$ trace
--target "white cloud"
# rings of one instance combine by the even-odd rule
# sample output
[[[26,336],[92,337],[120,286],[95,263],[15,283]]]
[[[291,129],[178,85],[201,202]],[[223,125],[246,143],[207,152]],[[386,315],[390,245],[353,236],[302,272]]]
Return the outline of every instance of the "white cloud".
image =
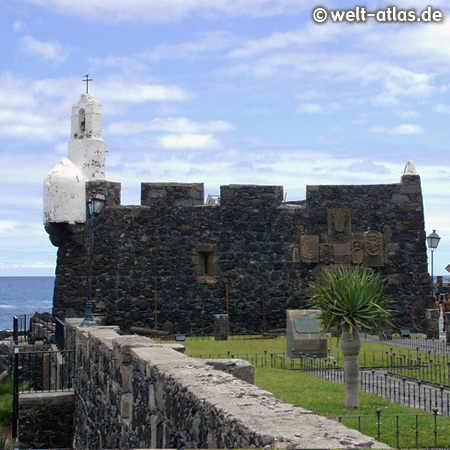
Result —
[[[207,17],[238,16],[265,17],[281,15],[291,15],[310,8],[309,0],[184,0],[118,0],[114,1],[108,0],[79,0],[75,2],[71,0],[22,0],[25,2],[38,5],[64,14],[73,13],[79,15],[85,19],[93,19],[121,21],[139,20],[154,22],[175,21],[183,18],[190,14],[197,14]]]
[[[310,114],[317,114],[330,113],[338,110],[341,108],[337,103],[333,102],[325,105],[317,103],[300,103],[297,108],[298,112]]]
[[[304,112],[310,114],[323,113],[324,111],[323,107],[321,104],[315,103],[300,103],[297,109],[298,109],[299,112]]]
[[[398,110],[394,113],[403,119],[417,118],[420,114],[416,111],[412,110]]]
[[[4,263],[0,261],[0,270],[8,269],[6,270],[15,269],[50,269],[54,270],[56,264],[52,263],[40,262],[28,263],[30,264],[22,263],[18,263],[12,264],[8,262]]]
[[[0,74],[0,136],[19,137],[29,141],[50,141],[59,136],[68,135],[69,131],[69,121],[68,112],[73,101],[73,80],[68,79],[42,80],[36,81],[6,72]]]
[[[419,134],[424,132],[423,127],[413,124],[402,124],[394,128],[390,128],[382,126],[373,126],[367,130],[371,133],[379,134],[382,133],[389,133],[394,135],[399,134]]]
[[[6,233],[4,232],[6,231],[14,231],[17,225],[17,222],[8,221],[0,220],[0,234]]]
[[[217,30],[210,32],[199,32],[195,34],[197,40],[189,42],[185,42],[180,44],[163,44],[150,51],[142,53],[135,57],[140,60],[153,61],[164,59],[181,58],[185,59],[188,58],[191,60],[196,57],[203,56],[212,52],[216,54],[221,51],[227,49],[241,41],[240,39],[228,30]]]
[[[371,133],[384,133],[388,131],[389,130],[385,127],[378,126],[374,126],[368,129],[370,130],[367,130]]]
[[[419,134],[424,132],[424,130],[421,126],[413,124],[402,124],[391,131],[392,134]]]
[[[185,117],[170,118],[156,118],[149,122],[118,122],[110,124],[106,132],[108,134],[118,134],[127,135],[155,131],[164,131],[174,133],[182,133],[187,134],[207,132],[210,133],[215,132],[228,131],[233,129],[233,126],[227,122],[219,120],[214,121],[214,120],[202,123],[197,123],[192,121]]]
[[[22,48],[25,52],[31,55],[36,55],[41,57],[46,60],[57,63],[60,63],[66,60],[69,55],[68,51],[63,49],[59,43],[55,42],[42,42],[37,40],[30,36],[25,36],[20,40]]]
[[[434,111],[443,114],[450,114],[450,106],[448,105],[442,104],[438,104],[434,107]]]
[[[388,107],[400,105],[404,99],[414,99],[425,98],[436,92],[436,88],[433,83],[433,76],[425,73],[418,73],[399,67],[387,67],[386,69],[368,77],[368,79],[373,78],[377,81],[381,81],[382,92],[374,97],[373,104]]]
[[[122,79],[114,81],[108,81],[97,85],[95,89],[97,96],[103,100],[107,100],[116,102],[136,104],[151,101],[181,101],[189,99],[192,95],[181,88],[173,85],[151,84],[136,83],[130,82],[129,83]]]
[[[246,59],[270,52],[295,48],[306,48],[318,43],[324,43],[334,41],[338,35],[344,32],[343,27],[339,27],[332,24],[325,24],[318,26],[314,23],[310,23],[303,28],[282,33],[278,32],[274,33],[267,37],[246,41],[237,48],[231,51],[227,56],[228,58],[239,59],[243,58]]]
[[[13,30],[16,32],[20,31],[26,26],[25,22],[21,21],[15,21],[13,24]]]
[[[159,145],[163,148],[168,149],[214,149],[219,147],[219,142],[210,135],[185,134],[181,135],[165,135],[158,138]]]

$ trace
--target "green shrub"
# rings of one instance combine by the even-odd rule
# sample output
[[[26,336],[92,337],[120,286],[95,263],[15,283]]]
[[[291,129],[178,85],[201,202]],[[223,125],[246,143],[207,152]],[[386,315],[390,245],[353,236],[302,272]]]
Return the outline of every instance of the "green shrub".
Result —
[[[12,424],[13,402],[13,381],[11,380],[0,384],[0,427]]]

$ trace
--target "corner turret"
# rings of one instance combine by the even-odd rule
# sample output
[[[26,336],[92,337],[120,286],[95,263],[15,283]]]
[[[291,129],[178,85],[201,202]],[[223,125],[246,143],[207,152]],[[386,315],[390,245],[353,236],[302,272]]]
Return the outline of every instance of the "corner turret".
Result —
[[[44,224],[53,223],[66,223],[71,224],[80,223],[84,223],[86,220],[85,191],[85,178],[82,169],[67,158],[63,158],[47,175],[44,181]]]

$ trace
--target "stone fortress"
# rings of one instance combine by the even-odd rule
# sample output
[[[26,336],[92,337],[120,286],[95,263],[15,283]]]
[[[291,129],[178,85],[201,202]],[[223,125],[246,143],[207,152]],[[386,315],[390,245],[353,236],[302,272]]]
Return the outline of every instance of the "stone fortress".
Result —
[[[425,324],[425,310],[431,306],[420,177],[416,173],[412,163],[408,163],[399,183],[374,185],[306,186],[306,200],[284,202],[282,186],[236,185],[220,186],[220,199],[206,202],[203,183],[142,183],[141,206],[121,206],[120,183],[105,181],[106,145],[102,138],[102,105],[89,94],[84,94],[73,107],[68,156],[49,172],[44,182],[44,222],[51,241],[58,249],[53,311],[60,317],[80,317],[84,315],[89,261],[89,224],[86,203],[94,190],[102,190],[107,198],[107,205],[97,219],[93,276],[94,313],[103,316],[104,323],[118,325],[125,331],[134,326],[163,329],[180,333],[210,333],[215,314],[229,313],[230,321],[235,330],[263,331],[286,326],[286,309],[305,309],[310,284],[323,268],[331,264],[364,264],[382,272],[388,282],[395,312],[395,326],[423,331]]]

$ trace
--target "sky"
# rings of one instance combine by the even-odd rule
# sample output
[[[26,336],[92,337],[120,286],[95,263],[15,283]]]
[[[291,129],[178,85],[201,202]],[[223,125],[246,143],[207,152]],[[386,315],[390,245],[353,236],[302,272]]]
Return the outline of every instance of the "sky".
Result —
[[[444,268],[450,263],[450,153],[450,6],[447,0],[431,0],[429,14],[420,15],[427,1],[368,1],[364,3],[331,0],[31,0],[0,0],[0,270],[0,276],[54,275],[57,249],[52,246],[42,225],[43,178],[67,154],[71,109],[85,89],[84,74],[91,74],[90,93],[103,104],[103,137],[107,146],[107,180],[122,182],[122,204],[140,204],[140,182],[205,182],[205,194],[218,194],[221,184],[256,184],[283,185],[288,201],[305,199],[307,185],[399,183],[406,162],[412,159],[423,184],[426,234],[435,229],[442,239],[434,255],[434,275],[448,275]],[[417,13],[421,22],[405,22],[406,11]],[[348,22],[331,20],[346,9]],[[351,20],[361,16],[360,6],[366,7],[366,21]],[[327,11],[327,20],[320,24],[313,20],[325,17],[319,6]]]

